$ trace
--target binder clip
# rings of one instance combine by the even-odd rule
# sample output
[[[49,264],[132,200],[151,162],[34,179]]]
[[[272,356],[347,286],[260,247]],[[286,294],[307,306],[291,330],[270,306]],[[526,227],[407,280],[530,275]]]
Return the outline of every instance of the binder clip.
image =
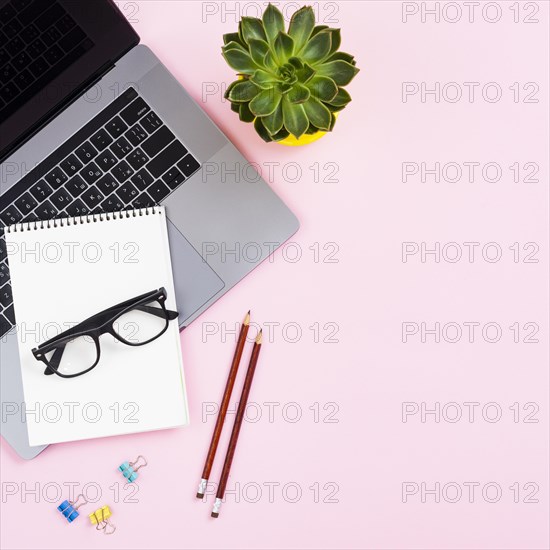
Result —
[[[74,502],[66,500],[61,503],[57,508],[60,513],[62,513],[69,523],[72,523],[79,515],[78,511],[77,511],[80,507],[88,502],[84,496],[85,495],[79,494]],[[82,499],[81,503],[77,505],[78,499]]]
[[[96,530],[103,531],[104,534],[107,535],[113,534],[116,530],[116,526],[110,522],[109,518],[110,518],[112,514],[108,506],[104,506],[91,514],[89,514],[89,517],[91,524],[96,526]]]
[[[125,462],[119,466],[119,469],[127,480],[128,483],[132,483],[137,479],[138,475],[138,470],[148,464],[146,459],[143,456],[139,455],[134,462]],[[136,467],[135,467],[141,458],[143,463]]]

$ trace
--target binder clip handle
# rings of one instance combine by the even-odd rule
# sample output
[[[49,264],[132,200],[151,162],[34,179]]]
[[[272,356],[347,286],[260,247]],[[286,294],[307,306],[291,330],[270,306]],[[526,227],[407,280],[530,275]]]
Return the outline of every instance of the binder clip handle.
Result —
[[[129,463],[130,465],[134,470],[136,472],[141,468],[147,466],[148,464],[147,460],[141,455],[139,455],[136,459],[135,461]],[[136,467],[135,467],[138,463],[141,459],[143,463]]]

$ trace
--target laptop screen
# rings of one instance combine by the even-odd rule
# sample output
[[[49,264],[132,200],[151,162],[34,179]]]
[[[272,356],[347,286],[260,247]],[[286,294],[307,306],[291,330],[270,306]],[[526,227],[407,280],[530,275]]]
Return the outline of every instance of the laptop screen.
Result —
[[[0,162],[76,97],[128,50],[139,42],[139,38],[111,0],[0,0]]]

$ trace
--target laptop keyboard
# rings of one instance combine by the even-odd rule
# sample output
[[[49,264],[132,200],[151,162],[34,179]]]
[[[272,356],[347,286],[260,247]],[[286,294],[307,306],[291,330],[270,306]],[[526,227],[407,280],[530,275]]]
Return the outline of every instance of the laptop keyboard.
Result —
[[[15,320],[4,232],[4,226],[22,222],[46,221],[54,218],[78,216],[154,206],[162,202],[200,168],[200,164],[133,88],[129,88],[79,131],[15,185],[0,197],[0,338],[15,325]]]
[[[54,0],[12,0],[0,8],[0,122],[4,120],[62,72],[93,46],[93,42],[68,14],[60,3]]]

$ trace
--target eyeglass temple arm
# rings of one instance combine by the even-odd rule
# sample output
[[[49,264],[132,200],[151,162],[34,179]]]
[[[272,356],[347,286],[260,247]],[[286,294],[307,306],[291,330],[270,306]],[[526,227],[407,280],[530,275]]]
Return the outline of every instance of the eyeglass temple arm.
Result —
[[[136,308],[137,309],[146,312],[161,318],[165,316],[163,310],[158,308],[153,307],[151,306],[143,305]],[[179,314],[178,312],[170,310],[165,310],[167,311],[169,320],[173,320],[178,318]]]

